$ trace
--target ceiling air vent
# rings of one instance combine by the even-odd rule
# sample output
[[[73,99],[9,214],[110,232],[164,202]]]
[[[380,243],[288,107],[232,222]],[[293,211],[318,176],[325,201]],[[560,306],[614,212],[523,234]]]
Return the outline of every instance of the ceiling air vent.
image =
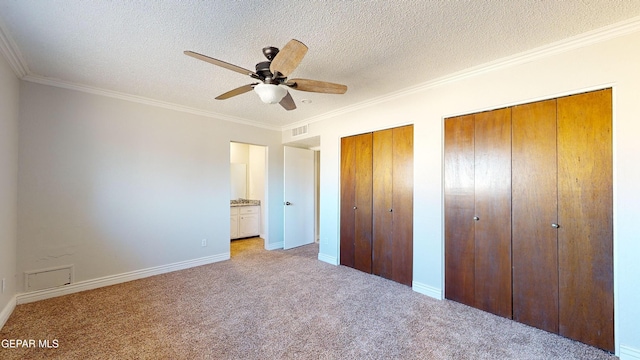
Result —
[[[292,135],[293,137],[302,135],[308,133],[308,125],[305,125],[295,128],[292,129]]]

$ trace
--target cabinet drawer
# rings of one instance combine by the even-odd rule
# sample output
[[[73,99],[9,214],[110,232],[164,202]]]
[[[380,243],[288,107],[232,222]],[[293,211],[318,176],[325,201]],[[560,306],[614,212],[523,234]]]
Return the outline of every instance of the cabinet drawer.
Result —
[[[230,210],[230,215],[238,215],[239,213],[239,207],[231,207]]]
[[[239,213],[243,215],[248,214],[255,214],[260,213],[260,207],[258,206],[245,206],[239,208]]]

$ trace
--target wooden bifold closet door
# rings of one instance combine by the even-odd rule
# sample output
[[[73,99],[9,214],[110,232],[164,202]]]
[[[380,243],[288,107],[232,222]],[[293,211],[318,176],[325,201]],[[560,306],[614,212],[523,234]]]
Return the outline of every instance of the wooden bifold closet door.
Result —
[[[474,114],[445,119],[445,151],[444,155],[445,191],[445,298],[453,300],[471,306],[475,306],[475,224],[472,220],[475,215],[475,163],[474,159],[475,137],[475,129]]]
[[[503,109],[445,119],[445,297],[610,351],[614,351],[613,314],[612,135],[612,105],[611,88]]]
[[[371,273],[411,286],[412,281],[413,263],[413,127],[411,125],[342,138],[341,171],[340,263],[365,272]]]
[[[447,119],[445,123],[445,275],[445,297],[511,319],[512,306],[511,248],[511,108],[497,110]]]
[[[372,133],[342,138],[341,177],[341,199],[340,254],[341,264],[366,272],[371,273],[372,229]]]
[[[513,319],[526,324],[551,332],[558,333],[558,277],[557,230],[551,225],[557,222],[557,166],[556,143],[556,99],[546,101],[516,106],[512,109],[512,137],[513,141],[512,156],[512,216],[513,282]]]
[[[474,231],[475,241],[475,307],[505,317],[511,317],[512,308],[511,295],[512,291],[511,266],[511,119],[511,109],[507,108],[476,114],[475,119],[475,227]]]
[[[611,89],[558,98],[558,216],[559,300],[559,334],[614,352],[613,259],[612,130],[612,98]]]

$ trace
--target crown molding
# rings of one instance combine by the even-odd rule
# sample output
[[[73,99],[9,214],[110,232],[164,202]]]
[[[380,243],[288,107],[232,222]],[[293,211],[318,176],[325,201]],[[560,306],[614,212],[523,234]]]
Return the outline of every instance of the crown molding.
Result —
[[[185,106],[177,104],[129,94],[65,81],[32,74],[22,56],[17,45],[11,37],[2,22],[0,20],[0,52],[7,60],[10,66],[18,78],[26,81],[83,92],[125,100],[168,109],[231,122],[246,125],[262,128],[275,131],[281,131],[280,127],[272,126],[246,119]]]
[[[8,62],[10,66],[18,78],[22,78],[30,73],[27,65],[22,56],[17,46],[9,34],[4,25],[0,21],[0,52]]]
[[[546,45],[460,71],[416,85],[412,86],[387,94],[351,105],[317,116],[312,117],[284,126],[281,130],[286,131],[304,124],[309,124],[329,119],[352,112],[407,96],[416,93],[490,72],[548,57],[579,48],[591,45],[640,31],[640,15],[633,18],[571,37]]]
[[[0,22],[0,51],[4,56],[17,76],[23,80],[58,87],[110,97],[193,114],[276,131],[286,131],[304,124],[309,124],[325,120],[407,96],[412,94],[486,73],[562,53],[640,31],[640,16],[581,34],[543,46],[460,71],[416,85],[319,115],[301,120],[284,126],[273,126],[243,118],[208,111],[130,94],[93,87],[35,75],[31,73],[17,46],[8,33],[5,27]]]
[[[173,103],[157,100],[150,98],[94,87],[65,81],[58,79],[54,79],[30,74],[22,77],[22,80],[72,90],[108,97],[139,103],[158,107],[192,114],[231,122],[246,125],[262,128],[275,131],[281,131],[280,127],[271,126],[261,123],[242,118],[185,106]]]
[[[36,75],[31,73],[16,44],[11,37],[2,23],[0,21],[0,52],[7,60],[17,77],[25,81],[63,88],[98,95],[134,102],[192,114],[231,122],[246,125],[262,128],[275,131],[281,131],[280,127],[272,126],[242,118],[208,111],[153,99],[99,88]]]

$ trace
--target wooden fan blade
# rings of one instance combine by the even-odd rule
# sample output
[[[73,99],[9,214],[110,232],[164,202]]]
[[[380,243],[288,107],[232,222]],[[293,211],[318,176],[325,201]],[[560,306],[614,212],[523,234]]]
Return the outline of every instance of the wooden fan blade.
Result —
[[[344,94],[347,90],[347,86],[345,85],[321,81],[305,79],[289,79],[285,85],[297,90],[311,92],[325,93],[332,94]]]
[[[229,91],[220,95],[215,98],[217,100],[224,100],[232,97],[238,95],[245,93],[254,89],[252,88],[258,83],[253,83],[255,84],[248,84]]]
[[[258,75],[252,71],[220,60],[203,55],[195,52],[189,51],[184,51],[184,54],[203,61],[234,71],[243,74],[248,75],[252,77],[257,77]]]
[[[299,65],[308,50],[307,46],[298,40],[292,39],[281,49],[272,61],[270,67],[270,71],[275,75],[279,73],[286,77]]]
[[[296,105],[293,99],[288,91],[287,90],[287,94],[279,103],[280,105],[288,111],[296,109]]]

